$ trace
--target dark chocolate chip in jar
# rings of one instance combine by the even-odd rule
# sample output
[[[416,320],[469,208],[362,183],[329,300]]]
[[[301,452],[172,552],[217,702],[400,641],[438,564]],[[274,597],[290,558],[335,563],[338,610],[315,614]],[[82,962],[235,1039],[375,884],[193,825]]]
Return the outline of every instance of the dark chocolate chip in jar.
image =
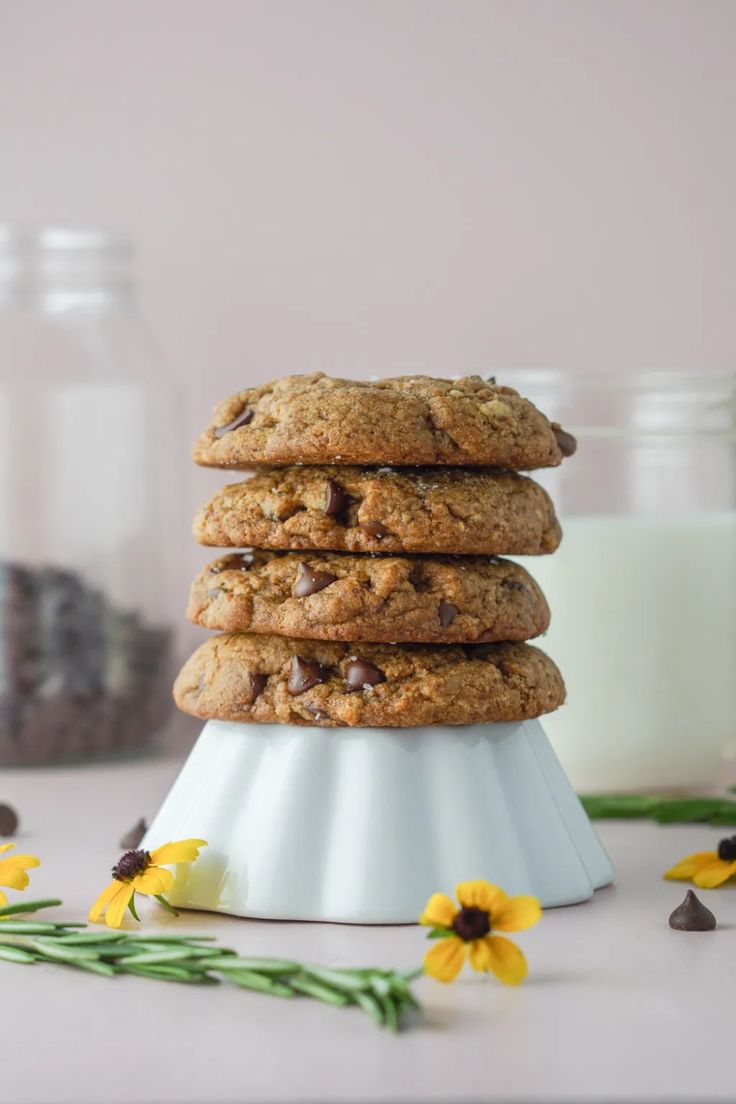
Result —
[[[327,671],[317,662],[305,658],[299,655],[295,655],[292,660],[287,689],[290,694],[294,696],[301,694],[318,684],[325,682],[329,676]]]
[[[577,446],[576,438],[571,434],[563,429],[558,423],[553,423],[552,427],[558,446],[563,457],[567,458],[571,456],[576,452]]]
[[[229,423],[224,426],[215,428],[215,438],[220,439],[227,434],[241,427],[249,424],[254,416],[254,410],[247,405],[242,412],[234,419]]]
[[[15,810],[7,804],[0,804],[0,837],[10,837],[16,834],[19,823],[19,819]]]
[[[360,528],[368,535],[378,540],[380,540],[387,536],[391,535],[390,530],[380,522],[369,520],[360,523]]]
[[[345,669],[345,691],[349,693],[359,691],[386,681],[386,677],[380,669],[367,661],[355,658],[349,661]]]
[[[440,601],[438,609],[438,616],[442,627],[448,627],[455,619],[459,612],[458,608],[453,604],[443,599]]]
[[[325,492],[324,513],[330,517],[338,517],[345,513],[350,503],[350,498],[346,492],[332,479],[327,479],[325,487]]]
[[[309,596],[320,591],[336,581],[337,577],[328,572],[314,570],[302,561],[299,565],[298,575],[294,585],[293,592],[294,596],[298,598]]]

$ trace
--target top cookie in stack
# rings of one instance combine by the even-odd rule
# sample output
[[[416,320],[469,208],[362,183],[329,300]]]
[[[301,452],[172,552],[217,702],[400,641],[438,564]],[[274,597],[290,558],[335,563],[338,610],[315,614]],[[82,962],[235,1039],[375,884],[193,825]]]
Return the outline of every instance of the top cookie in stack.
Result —
[[[497,558],[501,554],[537,554],[555,551],[561,534],[552,503],[542,488],[518,471],[555,465],[575,450],[574,439],[514,391],[476,377],[454,380],[407,377],[365,383],[316,375],[291,377],[239,393],[216,407],[212,422],[194,445],[194,460],[206,466],[256,470],[247,481],[222,488],[195,518],[195,535],[201,544],[255,550],[224,556],[203,570],[192,586],[188,616],[198,624],[228,633],[206,642],[185,665],[174,688],[178,706],[198,717],[298,724],[404,726],[522,720],[555,709],[564,699],[564,684],[552,661],[525,642],[547,629],[550,611],[538,586],[523,567]]]

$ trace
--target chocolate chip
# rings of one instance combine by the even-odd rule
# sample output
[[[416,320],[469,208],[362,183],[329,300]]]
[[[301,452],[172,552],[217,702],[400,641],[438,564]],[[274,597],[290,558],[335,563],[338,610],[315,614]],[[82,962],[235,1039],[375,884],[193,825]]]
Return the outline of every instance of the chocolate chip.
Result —
[[[290,695],[298,695],[321,683],[325,682],[329,676],[327,671],[318,662],[310,660],[296,654],[292,659],[291,668],[287,688]]]
[[[443,599],[439,602],[438,613],[441,626],[446,627],[450,625],[454,620],[459,612],[458,608],[453,604]]]
[[[140,818],[130,830],[123,836],[119,842],[119,846],[125,850],[137,849],[147,831],[147,824],[145,818]]]
[[[669,918],[669,926],[675,930],[686,931],[710,931],[716,929],[716,919],[714,915],[699,899],[690,889],[681,905],[673,911]]]
[[[19,822],[18,815],[12,807],[6,804],[0,804],[0,837],[9,837],[15,835]]]
[[[324,512],[328,517],[338,517],[346,512],[351,500],[347,493],[332,479],[326,480]]]
[[[209,569],[209,574],[218,574],[227,570],[235,570],[248,571],[253,564],[254,556],[250,553],[238,553],[227,557],[213,564]]]
[[[268,680],[268,675],[261,673],[251,673],[250,680],[251,701],[250,704],[253,704],[266,687]]]
[[[553,423],[552,427],[558,446],[563,457],[570,457],[576,452],[577,446],[576,438],[571,434],[566,431],[557,423]]]
[[[390,531],[380,522],[370,520],[361,523],[360,526],[368,535],[380,540],[387,536],[391,535]]]
[[[364,660],[354,659],[347,664],[345,671],[345,691],[349,693],[362,690],[369,686],[373,686],[386,681],[386,676],[378,667]]]
[[[229,423],[221,427],[215,428],[215,438],[220,439],[227,434],[243,426],[247,425],[252,421],[255,411],[247,405],[242,412],[234,419]]]
[[[528,589],[526,585],[517,580],[510,577],[506,577],[501,582],[501,586],[509,590],[523,591],[527,591]]]
[[[408,580],[415,590],[419,593],[428,591],[431,587],[429,582],[424,578],[424,574],[421,566],[415,565],[409,573]]]
[[[314,570],[302,561],[299,565],[299,572],[293,590],[294,596],[298,598],[305,597],[318,592],[325,588],[335,581],[337,577],[328,572]]]

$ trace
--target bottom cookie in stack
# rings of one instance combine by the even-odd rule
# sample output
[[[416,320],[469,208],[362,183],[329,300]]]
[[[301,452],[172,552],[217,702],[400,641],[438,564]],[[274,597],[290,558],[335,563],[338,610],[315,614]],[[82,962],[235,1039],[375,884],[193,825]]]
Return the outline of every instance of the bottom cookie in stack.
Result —
[[[174,685],[175,702],[183,711],[204,719],[305,725],[394,728],[518,721],[534,718],[558,708],[565,698],[564,682],[554,663],[541,650],[524,643],[461,645],[382,644],[300,640],[277,636],[235,633],[216,636],[202,644],[185,665]]]

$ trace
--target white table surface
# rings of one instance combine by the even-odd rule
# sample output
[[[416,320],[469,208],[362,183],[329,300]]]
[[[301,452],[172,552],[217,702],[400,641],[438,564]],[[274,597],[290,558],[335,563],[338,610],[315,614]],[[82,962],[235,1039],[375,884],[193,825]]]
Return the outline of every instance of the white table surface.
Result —
[[[530,960],[530,978],[518,991],[468,972],[451,987],[421,978],[415,989],[425,1008],[424,1018],[396,1038],[376,1028],[357,1010],[339,1010],[307,1000],[283,1001],[224,986],[202,989],[135,978],[99,978],[61,967],[0,963],[0,1100],[19,1104],[156,1104],[160,1102],[311,1101],[699,1100],[734,1099],[736,1089],[733,1009],[736,990],[736,890],[729,888],[702,894],[720,922],[716,933],[675,933],[667,927],[668,914],[684,897],[685,887],[661,881],[661,872],[682,854],[711,846],[726,831],[687,826],[662,828],[642,822],[600,824],[600,834],[617,868],[617,883],[586,904],[547,912],[538,927],[517,937]],[[23,820],[17,846],[43,858],[28,894],[64,897],[63,917],[82,920],[119,854],[118,839],[142,813],[150,819],[179,768],[175,759],[111,766],[2,772],[0,798],[15,805]],[[405,969],[419,962],[427,945],[421,929],[246,921],[189,912],[175,922],[182,929],[213,933],[243,953],[285,956],[334,965],[382,965]],[[142,905],[148,922],[170,923],[155,906]]]

